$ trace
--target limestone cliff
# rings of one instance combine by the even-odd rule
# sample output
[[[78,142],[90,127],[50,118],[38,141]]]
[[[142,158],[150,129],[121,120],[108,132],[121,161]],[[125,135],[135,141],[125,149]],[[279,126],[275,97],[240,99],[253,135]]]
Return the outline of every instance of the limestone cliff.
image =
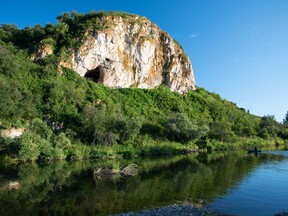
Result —
[[[117,16],[104,16],[100,21],[105,24],[102,29],[97,29],[97,31],[86,31],[82,40],[80,47],[72,49],[70,58],[60,63],[63,66],[68,67],[73,69],[82,76],[92,79],[96,82],[101,83],[109,87],[121,87],[154,88],[164,83],[173,91],[183,93],[190,89],[195,90],[195,82],[191,63],[188,56],[184,52],[181,46],[176,43],[167,33],[160,30],[160,28],[144,17],[134,16],[125,17]],[[42,56],[47,56],[43,53]]]

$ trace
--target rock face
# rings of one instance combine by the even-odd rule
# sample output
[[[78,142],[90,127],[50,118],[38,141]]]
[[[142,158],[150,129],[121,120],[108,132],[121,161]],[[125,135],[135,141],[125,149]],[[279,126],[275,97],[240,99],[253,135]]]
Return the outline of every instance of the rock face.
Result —
[[[68,67],[73,69],[82,76],[92,79],[96,82],[101,83],[109,87],[120,87],[126,88],[130,87],[145,88],[153,88],[163,84],[167,85],[174,92],[185,93],[190,89],[195,91],[195,82],[191,63],[188,56],[184,52],[181,46],[172,39],[169,34],[160,30],[160,28],[144,17],[132,16],[128,18],[124,18],[119,16],[108,16],[101,19],[106,25],[106,27],[93,33],[88,31],[86,33],[82,45],[78,48],[72,49],[72,54],[70,60],[60,62],[62,66]]]
[[[49,55],[53,54],[53,50],[51,46],[48,44],[43,44],[45,43],[41,44],[40,45],[38,50],[36,50],[38,51],[33,54],[35,55],[32,55],[32,60],[37,59],[42,59]]]
[[[5,138],[11,138],[11,139],[22,136],[25,131],[25,129],[23,128],[11,128],[9,129],[4,130],[1,132],[1,136]]]

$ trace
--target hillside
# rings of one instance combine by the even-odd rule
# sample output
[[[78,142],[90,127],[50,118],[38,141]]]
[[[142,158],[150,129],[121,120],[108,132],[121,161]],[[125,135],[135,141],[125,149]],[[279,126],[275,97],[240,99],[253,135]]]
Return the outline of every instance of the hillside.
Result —
[[[28,27],[22,30],[10,25],[0,25],[0,128],[1,132],[0,149],[0,156],[6,160],[17,158],[24,161],[31,160],[46,160],[71,158],[112,157],[117,155],[121,156],[175,154],[201,148],[215,149],[224,148],[232,148],[268,144],[283,143],[288,136],[287,128],[276,122],[273,116],[258,117],[215,94],[198,87],[195,91],[189,90],[184,94],[171,91],[165,83],[154,89],[132,88],[109,88],[90,79],[86,79],[75,71],[60,64],[65,56],[69,56],[70,48],[80,46],[83,39],[79,36],[89,27],[82,25],[84,21],[78,22],[76,18],[85,17],[85,22],[89,23],[89,15],[80,15],[75,13],[70,16],[64,14],[57,19],[63,19],[56,25],[48,24],[44,27],[40,26]],[[43,39],[54,45],[53,54],[39,58],[34,57],[41,46]],[[9,135],[12,129],[19,129],[22,135],[12,139]],[[66,16],[66,23],[73,22],[67,31],[61,32],[63,21]],[[117,13],[117,16],[131,16]],[[84,29],[78,28],[81,25]]]
[[[72,69],[82,76],[103,84],[109,87],[120,88],[134,87],[151,89],[163,84],[173,91],[183,93],[195,89],[195,84],[191,61],[185,53],[183,49],[168,33],[161,30],[157,25],[153,23],[145,17],[122,13],[112,12],[107,13],[103,12],[97,13],[92,12],[83,15],[73,11],[72,14],[65,13],[57,17],[58,21],[58,25],[54,26],[49,24],[44,27],[25,28],[22,32],[15,30],[12,37],[14,44],[22,48],[28,49],[33,59],[37,61],[53,61],[61,66]],[[9,33],[4,30],[2,33],[4,41],[12,41],[9,37]]]

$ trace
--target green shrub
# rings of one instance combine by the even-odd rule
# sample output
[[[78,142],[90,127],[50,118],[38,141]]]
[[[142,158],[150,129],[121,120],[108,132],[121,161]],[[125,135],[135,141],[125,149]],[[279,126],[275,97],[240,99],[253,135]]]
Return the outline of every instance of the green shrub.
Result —
[[[61,148],[55,147],[53,150],[53,158],[56,159],[60,160],[65,159],[66,159],[67,155],[65,154],[63,149]]]
[[[208,127],[199,127],[196,123],[195,121],[191,121],[188,117],[188,116],[182,113],[178,113],[174,115],[176,116],[171,117],[165,122],[164,123],[164,135],[171,140],[183,143],[186,143],[192,140],[196,141],[197,140],[201,137],[207,135],[205,134],[209,131]]]
[[[46,140],[44,140],[38,135],[34,133],[30,132],[26,132],[19,140],[19,151],[18,155],[20,160],[25,161],[35,161],[37,160],[39,155],[40,155],[40,147],[42,142],[46,142]]]
[[[33,119],[31,124],[29,128],[32,131],[36,134],[47,140],[50,140],[53,133],[52,129],[47,125],[47,123],[42,121],[41,119],[37,118],[35,119]]]
[[[71,143],[70,139],[66,137],[65,133],[60,133],[60,134],[54,137],[53,141],[53,145],[56,150],[56,148],[59,149],[64,149],[62,150],[69,149],[71,147]]]
[[[40,143],[39,141],[38,147],[40,152],[38,159],[43,160],[48,160],[46,159],[50,160],[54,158],[54,149],[51,142],[47,140],[43,139],[42,138]]]

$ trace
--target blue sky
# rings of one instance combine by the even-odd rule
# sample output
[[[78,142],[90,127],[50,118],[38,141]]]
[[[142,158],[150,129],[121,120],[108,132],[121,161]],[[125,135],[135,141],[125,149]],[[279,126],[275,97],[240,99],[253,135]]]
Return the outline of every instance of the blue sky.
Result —
[[[197,86],[219,94],[224,98],[231,101],[257,115],[274,115],[278,121],[282,121],[288,109],[288,0],[172,0],[71,0],[46,0],[42,1],[30,0],[1,1],[0,16],[0,23],[16,24],[20,28],[39,24],[56,23],[56,16],[64,12],[75,10],[79,12],[84,13],[94,10],[98,11],[102,10],[123,11],[147,17],[166,31],[180,43],[191,59]]]

